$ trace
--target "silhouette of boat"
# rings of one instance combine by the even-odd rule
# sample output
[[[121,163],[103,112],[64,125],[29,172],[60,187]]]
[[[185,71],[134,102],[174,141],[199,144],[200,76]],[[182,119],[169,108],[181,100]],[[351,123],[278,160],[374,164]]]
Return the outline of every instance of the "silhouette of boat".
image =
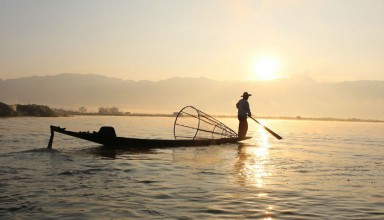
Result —
[[[187,146],[198,146],[217,145],[229,143],[236,143],[242,140],[238,138],[237,133],[219,121],[192,106],[186,106],[178,113],[174,123],[174,140],[166,139],[147,139],[123,137],[117,136],[114,128],[110,126],[102,126],[98,132],[81,132],[70,131],[62,127],[50,125],[51,135],[47,148],[51,149],[53,144],[54,132],[63,134],[103,145],[118,148],[155,148],[164,147]]]
[[[231,138],[207,139],[196,139],[192,140],[184,139],[177,140],[165,139],[148,139],[134,138],[120,137],[116,136],[114,128],[105,126],[100,128],[99,132],[79,132],[69,131],[64,128],[59,127],[50,125],[51,135],[48,146],[48,150],[52,148],[54,133],[55,132],[63,134],[85,140],[89,141],[103,145],[116,148],[128,147],[133,148],[154,148],[165,147],[188,146],[198,146],[217,145],[229,143],[236,143],[240,141],[237,137]]]

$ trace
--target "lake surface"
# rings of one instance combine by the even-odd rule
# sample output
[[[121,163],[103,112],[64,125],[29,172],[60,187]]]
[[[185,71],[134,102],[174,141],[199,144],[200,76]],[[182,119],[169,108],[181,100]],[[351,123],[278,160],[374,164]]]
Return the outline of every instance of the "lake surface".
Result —
[[[173,139],[173,117],[123,117],[80,116],[52,118],[0,118],[0,219],[275,219],[384,219],[384,123],[277,120],[262,120],[269,128],[285,138],[279,142],[251,120],[248,135],[254,137],[242,143],[216,146],[174,148],[124,151],[111,149],[56,133],[52,150],[46,149],[50,133],[49,125],[58,125],[74,131],[96,131],[103,125],[114,126],[118,136]],[[237,118],[219,118],[235,131],[237,126]]]

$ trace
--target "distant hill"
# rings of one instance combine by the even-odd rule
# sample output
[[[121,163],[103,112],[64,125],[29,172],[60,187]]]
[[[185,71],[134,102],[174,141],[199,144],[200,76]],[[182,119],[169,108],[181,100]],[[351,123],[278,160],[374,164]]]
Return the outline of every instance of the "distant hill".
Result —
[[[100,106],[115,106],[124,111],[150,113],[170,113],[178,110],[187,105],[193,105],[210,114],[219,114],[236,115],[235,105],[244,90],[253,94],[249,101],[254,114],[259,116],[322,117],[377,119],[384,119],[384,81],[362,81],[331,83],[318,83],[306,77],[298,77],[276,81],[252,82],[227,81],[223,82],[202,78],[173,78],[156,82],[150,81],[135,81],[118,79],[92,74],[61,74],[53,76],[38,76],[15,79],[0,80],[0,100],[10,104],[19,103],[23,104],[38,103],[57,108],[67,108],[77,109],[81,106],[96,110]]]

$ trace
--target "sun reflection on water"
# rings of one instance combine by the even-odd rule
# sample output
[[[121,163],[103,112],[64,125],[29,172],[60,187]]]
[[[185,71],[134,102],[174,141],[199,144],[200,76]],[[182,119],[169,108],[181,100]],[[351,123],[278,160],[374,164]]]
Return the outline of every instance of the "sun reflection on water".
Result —
[[[253,145],[246,144],[240,145],[238,149],[238,160],[236,164],[236,168],[237,175],[241,184],[252,185],[261,188],[264,186],[264,178],[270,175],[269,169],[270,171],[269,162],[270,164],[269,151],[270,145],[269,140],[269,136],[267,132],[261,127],[256,130],[257,135],[257,139],[251,139],[255,141]],[[264,195],[260,195],[261,197]]]
[[[251,144],[243,144],[238,147],[238,157],[235,166],[235,171],[237,175],[238,181],[241,186],[250,186],[258,188],[255,192],[258,198],[264,198],[269,196],[265,189],[269,183],[267,183],[267,177],[271,175],[271,170],[272,170],[269,151],[270,147],[270,135],[260,126],[255,130],[253,136],[256,138],[253,138]],[[273,220],[273,206],[267,206],[264,210],[263,216],[265,220]]]

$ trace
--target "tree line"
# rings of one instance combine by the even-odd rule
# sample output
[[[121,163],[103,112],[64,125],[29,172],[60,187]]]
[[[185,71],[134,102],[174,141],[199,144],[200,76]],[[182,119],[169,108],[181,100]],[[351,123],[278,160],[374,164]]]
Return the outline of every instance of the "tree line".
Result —
[[[0,117],[6,117],[27,116],[47,117],[51,117],[56,116],[58,115],[51,109],[47,106],[41,105],[32,104],[24,105],[19,104],[15,105],[8,105],[4,103],[0,102]]]
[[[126,113],[122,112],[116,107],[99,107],[97,112],[89,112],[86,107],[82,106],[77,110],[68,110],[51,108],[47,106],[43,105],[30,104],[24,105],[18,104],[10,105],[0,102],[0,117],[9,117],[26,116],[49,117],[59,116],[72,115],[129,115],[130,113]]]
[[[125,114],[118,109],[120,108],[114,107],[99,107],[97,111],[97,114],[104,115],[118,115]],[[80,108],[79,106],[78,112],[81,114],[95,114],[93,113],[89,113],[86,107],[82,106]]]

